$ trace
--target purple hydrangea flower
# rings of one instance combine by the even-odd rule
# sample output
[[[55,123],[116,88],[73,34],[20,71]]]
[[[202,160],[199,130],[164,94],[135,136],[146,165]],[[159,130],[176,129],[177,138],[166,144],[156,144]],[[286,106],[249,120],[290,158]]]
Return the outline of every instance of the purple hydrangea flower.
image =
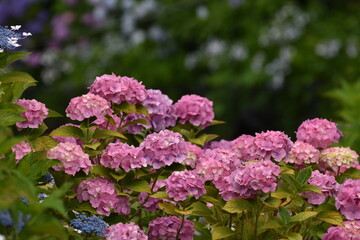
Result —
[[[173,198],[176,201],[184,201],[188,195],[193,195],[197,200],[201,196],[205,194],[206,192],[204,185],[204,179],[193,171],[186,170],[182,171],[176,171],[171,174],[167,179],[165,183],[166,183],[166,191],[169,197]]]
[[[323,193],[310,192],[310,191],[302,193],[302,195],[308,198],[308,202],[312,204],[318,205],[322,204],[325,200],[327,196],[333,196],[338,186],[338,184],[336,181],[334,176],[329,175],[320,173],[318,170],[312,172],[312,176],[310,178],[307,182],[312,185],[319,187],[322,192]]]
[[[358,157],[359,157],[357,153],[349,148],[350,147],[331,147],[333,148],[328,148],[321,151],[319,161],[321,165],[322,166],[326,168],[329,167],[333,169],[336,173],[341,168],[343,168],[343,170],[353,167],[358,164]]]
[[[109,216],[111,209],[112,207],[116,213],[126,215],[130,213],[130,204],[129,200],[127,196],[118,196],[115,189],[115,185],[109,179],[99,178],[95,178],[82,181],[75,190],[77,194],[77,199],[81,202],[85,201],[89,201],[92,207],[96,208],[97,212],[104,215]]]
[[[180,98],[174,105],[175,111],[175,115],[179,120],[181,124],[188,122],[196,126],[201,126],[205,127],[209,125],[212,121],[214,117],[213,106],[213,102],[203,97],[197,95],[191,94],[193,95],[185,95]]]
[[[129,124],[129,122],[134,121],[139,119],[143,119],[148,123],[145,125],[141,123],[133,123],[127,126],[126,125],[126,129],[129,133],[133,134],[137,134],[141,132],[142,130],[151,128],[151,125],[148,118],[145,115],[141,114],[130,114],[126,116],[123,122],[123,127],[125,124]]]
[[[204,149],[213,149],[218,148],[227,149],[231,149],[232,147],[232,141],[230,141],[222,139],[223,140],[217,141],[212,141],[208,142],[204,145]]]
[[[163,130],[158,133],[153,133],[148,135],[140,145],[140,149],[141,148],[147,161],[147,164],[153,166],[156,170],[166,165],[168,166],[175,162],[182,163],[186,157],[186,145],[184,140],[180,134],[167,130]]]
[[[21,117],[25,118],[25,121],[17,122],[16,125],[19,129],[28,128],[37,128],[41,125],[48,114],[48,110],[43,103],[37,101],[33,99],[31,100],[23,99],[19,99],[14,102],[14,103],[23,107],[27,109],[25,111],[21,113]]]
[[[106,114],[110,114],[112,110],[110,108],[110,103],[108,102],[103,98],[97,95],[91,94],[93,93],[89,93],[78,97],[72,98],[66,110],[67,116],[68,117],[73,120],[82,121],[87,118],[94,117],[102,119]]]
[[[16,163],[17,163],[25,156],[33,150],[30,145],[30,144],[24,141],[13,146],[11,149],[15,154]]]
[[[344,183],[340,185],[336,194],[335,197],[336,202],[335,203],[336,208],[339,209],[342,214],[349,220],[355,220],[360,219],[360,180],[358,180],[347,179]]]
[[[327,231],[327,233],[322,236],[322,240],[360,240],[360,221],[345,221],[343,226],[334,226],[330,227]]]
[[[117,142],[115,143],[110,143],[106,148],[103,153],[101,157],[100,162],[103,166],[119,170],[121,166],[121,168],[128,172],[133,169],[141,168],[142,166],[146,166],[146,159],[142,156],[143,154],[140,148],[135,147],[121,142]]]
[[[195,232],[194,223],[189,220],[185,219],[182,227],[179,233],[178,238],[176,238],[177,234],[182,222],[180,218],[173,216],[169,216],[165,217],[161,217],[154,220],[149,223],[149,229],[148,234],[149,240],[178,240],[176,239],[185,240],[193,240],[193,236]]]
[[[310,144],[317,148],[325,148],[329,146],[335,142],[337,142],[342,135],[341,131],[337,128],[336,124],[325,119],[314,118],[316,119],[308,120],[304,121],[299,127],[296,133],[297,140],[305,142]]]
[[[148,112],[149,110],[151,124],[155,131],[159,131],[171,126],[175,126],[176,122],[176,118],[174,114],[174,108],[172,104],[173,102],[168,96],[164,94],[159,90],[150,89],[146,91],[146,97],[142,104],[147,108]]]
[[[195,168],[199,161],[200,156],[203,154],[203,150],[199,147],[198,146],[193,144],[189,142],[186,142],[186,150],[187,154],[185,160],[184,158],[183,164],[187,165],[193,168]]]
[[[110,75],[104,75],[96,78],[93,84],[89,88],[91,93],[98,95],[106,99],[111,102],[119,104],[122,102],[127,102],[131,104],[141,104],[145,99],[146,95],[146,91],[144,86],[134,78],[130,78],[125,76],[121,77],[114,74]]]
[[[298,166],[301,166],[313,163],[317,163],[321,152],[312,145],[301,141],[296,141],[293,146],[290,152],[290,157],[285,161],[288,163],[293,163]]]
[[[83,170],[87,175],[92,165],[92,164],[89,158],[89,155],[83,152],[82,148],[78,145],[70,142],[66,142],[64,143],[59,143],[56,147],[52,148],[48,151],[47,156],[50,159],[57,159],[61,161],[63,165],[57,165],[52,167],[57,171],[64,170],[66,173],[74,176],[78,171]]]
[[[106,240],[147,240],[148,238],[145,234],[140,228],[139,226],[132,222],[128,223],[125,224],[120,222],[107,228],[106,231],[106,235],[105,233]]]
[[[238,157],[243,161],[252,161],[257,159],[258,157],[257,153],[258,149],[257,145],[255,143],[255,137],[250,135],[243,134],[231,142],[231,147],[235,152]]]

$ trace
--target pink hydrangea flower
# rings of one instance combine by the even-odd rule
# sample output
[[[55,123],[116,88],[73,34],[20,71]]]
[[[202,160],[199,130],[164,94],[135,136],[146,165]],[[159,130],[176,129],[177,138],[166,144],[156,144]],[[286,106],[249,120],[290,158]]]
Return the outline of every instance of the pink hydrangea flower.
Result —
[[[353,167],[358,164],[358,157],[359,157],[357,153],[349,148],[350,147],[332,147],[321,151],[319,161],[323,168],[331,167],[336,173],[342,166],[343,170]]]
[[[312,185],[319,187],[322,192],[323,193],[319,193],[311,192],[310,191],[302,193],[302,195],[308,198],[308,202],[315,205],[319,205],[323,203],[325,200],[327,196],[333,196],[335,193],[338,186],[338,184],[336,181],[334,176],[326,175],[328,174],[322,174],[317,170],[312,172],[312,176],[310,178],[307,182]]]
[[[125,124],[129,124],[129,122],[134,121],[139,119],[143,119],[148,123],[145,125],[141,123],[134,123],[127,126],[126,125],[126,129],[129,133],[133,134],[137,134],[144,130],[145,129],[150,129],[151,127],[150,121],[145,115],[141,114],[130,114],[126,116],[123,122],[123,127]]]
[[[116,115],[112,114],[108,114],[111,119],[100,118],[96,119],[93,123],[98,125],[99,129],[109,129],[114,131],[118,131],[117,130],[120,124],[120,118]]]
[[[190,240],[194,240],[193,236],[195,232],[194,223],[189,220],[185,219],[180,231],[177,239],[177,233],[181,225],[181,219],[175,216],[169,216],[165,217],[161,217],[157,218],[149,223],[149,229],[148,234],[149,240]]]
[[[172,104],[173,102],[168,96],[164,94],[159,90],[150,89],[146,91],[146,97],[142,104],[147,108],[148,112],[149,110],[151,124],[155,131],[159,131],[171,126],[175,126],[176,122],[176,118],[174,114],[174,108]]]
[[[322,240],[360,240],[360,221],[345,221],[343,226],[334,226],[330,227],[327,231],[327,233],[322,236]]]
[[[175,116],[178,117],[181,124],[188,122],[196,126],[201,126],[205,127],[209,125],[212,121],[214,117],[213,106],[213,102],[203,97],[196,95],[184,95],[174,104],[175,112]]]
[[[222,139],[223,140],[217,141],[212,141],[208,142],[204,145],[204,149],[213,149],[218,148],[227,149],[231,149],[232,147],[232,141],[230,141]]]
[[[254,141],[255,141],[255,137],[250,135],[243,134],[231,142],[231,149],[233,149],[238,157],[243,161],[252,161],[257,159],[258,157],[257,153],[258,149]]]
[[[301,166],[313,163],[317,163],[321,152],[312,145],[301,141],[296,141],[293,146],[290,152],[290,156],[287,160],[286,162],[289,163],[293,163],[298,166]]]
[[[132,222],[128,223],[125,224],[120,222],[107,228],[105,236],[106,240],[147,240],[148,238],[145,234],[140,228],[139,226]]]
[[[110,75],[104,75],[96,78],[93,84],[89,88],[91,93],[98,95],[106,99],[111,102],[119,104],[122,102],[127,102],[131,104],[141,104],[145,100],[146,92],[145,88],[142,83],[133,78],[130,78],[125,76],[121,77],[114,74]]]
[[[335,142],[337,142],[342,135],[341,131],[337,128],[336,124],[325,119],[314,118],[316,119],[308,120],[304,121],[299,127],[296,133],[297,140],[305,142],[310,144],[317,148],[325,148],[329,146]]]
[[[336,194],[335,197],[336,202],[335,203],[336,208],[339,209],[342,214],[349,220],[356,220],[360,219],[360,180],[358,180],[347,179],[344,183],[340,185]]]
[[[79,202],[89,201],[92,207],[96,209],[98,213],[108,216],[110,215],[111,208],[113,208],[116,213],[126,215],[130,213],[130,205],[131,205],[127,196],[118,196],[116,192],[114,183],[108,179],[102,178],[95,178],[82,181],[75,190],[77,194],[77,198]]]
[[[48,114],[48,110],[44,104],[33,99],[31,100],[23,99],[19,99],[14,102],[14,103],[23,107],[27,109],[25,111],[21,113],[21,118],[22,116],[25,120],[26,121],[17,122],[16,125],[19,129],[28,128],[37,128],[41,125]]]
[[[268,131],[266,132],[258,133],[257,132],[255,137],[254,142],[257,147],[258,148],[257,153],[260,157],[266,160],[268,160],[272,157],[276,161],[278,162],[289,157],[289,153],[291,149],[293,144],[289,137],[285,134],[283,132],[277,131]]]
[[[47,156],[50,159],[56,159],[60,160],[63,165],[57,165],[52,167],[57,171],[64,170],[66,173],[74,176],[78,171],[83,170],[87,175],[92,165],[92,164],[89,158],[89,155],[83,152],[81,147],[76,144],[68,142],[63,142],[65,143],[60,143],[55,147],[48,151]]]
[[[197,164],[199,161],[200,156],[203,154],[203,150],[199,147],[198,146],[193,144],[189,142],[186,142],[186,150],[187,154],[185,160],[184,158],[183,164],[187,165],[193,168],[195,168]]]
[[[193,195],[197,200],[201,196],[205,194],[206,192],[204,185],[204,179],[193,171],[186,170],[182,171],[176,171],[171,174],[167,179],[165,183],[166,185],[166,191],[169,197],[173,198],[176,201],[184,201],[189,195]]]
[[[269,160],[261,160],[263,161],[249,162],[247,163],[231,173],[232,174],[224,179],[229,183],[227,191],[238,193],[243,198],[253,198],[256,194],[272,192],[276,190],[277,185],[276,181],[280,173],[280,167],[276,165],[276,164]]]
[[[110,114],[112,110],[110,108],[110,103],[108,102],[103,98],[97,95],[91,94],[93,93],[89,93],[78,97],[72,98],[66,110],[67,116],[68,117],[73,120],[82,121],[87,118],[94,117],[102,119],[106,114]]]
[[[111,143],[107,146],[102,155],[100,161],[101,165],[118,170],[121,168],[128,172],[133,169],[141,168],[142,166],[146,166],[146,159],[142,157],[142,152],[139,148],[120,142]]]
[[[142,192],[138,195],[139,203],[143,204],[145,210],[151,212],[155,212],[158,208],[159,210],[158,203],[163,202],[173,202],[167,199],[163,199],[148,197],[149,194],[145,193],[146,192]],[[157,180],[153,189],[154,192],[158,191],[161,188],[165,186],[165,180]],[[152,182],[151,185],[152,187]]]
[[[140,145],[140,149],[141,148],[147,161],[147,164],[152,166],[156,169],[158,169],[165,165],[169,166],[173,163],[182,163],[186,157],[186,146],[185,141],[180,134],[167,130],[162,130],[158,133],[153,133],[148,135]]]
[[[25,156],[33,150],[29,144],[29,143],[26,142],[24,141],[13,146],[11,149],[15,154],[16,163],[17,163]]]

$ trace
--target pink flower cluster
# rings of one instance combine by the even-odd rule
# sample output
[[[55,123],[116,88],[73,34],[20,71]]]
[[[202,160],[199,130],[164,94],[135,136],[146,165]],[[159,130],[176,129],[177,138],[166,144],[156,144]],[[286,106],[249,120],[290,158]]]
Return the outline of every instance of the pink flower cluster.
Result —
[[[189,142],[186,142],[186,150],[187,154],[185,160],[184,158],[183,164],[186,165],[190,166],[191,168],[195,168],[199,161],[200,156],[203,154],[203,150],[199,147]]]
[[[147,124],[145,125],[141,123],[133,123],[127,126],[126,125],[126,129],[129,133],[133,134],[137,134],[141,132],[142,130],[151,128],[150,121],[145,115],[141,114],[130,114],[125,117],[123,127],[125,124],[129,124],[129,122],[135,121],[139,119],[143,119],[146,120]]]
[[[145,100],[146,92],[144,85],[140,82],[135,79],[124,76],[122,77],[114,75],[116,74],[108,75],[104,75],[96,78],[93,84],[89,88],[91,93],[98,95],[102,97],[111,102],[119,104],[122,102],[127,102],[131,104],[141,104]]]
[[[356,220],[360,219],[360,179],[358,180],[347,179],[344,183],[340,185],[336,194],[335,197],[336,202],[335,203],[336,208],[339,209],[342,214],[349,220]]]
[[[205,127],[209,125],[212,121],[214,117],[213,106],[213,102],[203,97],[197,95],[191,94],[193,95],[185,95],[180,98],[174,105],[175,111],[175,116],[178,117],[181,124],[188,122],[196,126],[201,126]]]
[[[23,99],[19,99],[14,102],[14,103],[27,109],[25,111],[21,113],[21,117],[25,118],[25,121],[17,122],[16,125],[18,129],[29,128],[37,128],[41,125],[48,114],[48,110],[44,104],[33,99],[31,100]]]
[[[100,162],[103,166],[111,168],[118,170],[121,168],[128,172],[133,169],[140,168],[147,165],[146,160],[142,155],[142,151],[138,148],[121,142],[114,143],[110,143],[103,152],[101,157]]]
[[[182,201],[186,200],[187,196],[192,195],[197,199],[201,196],[205,194],[206,192],[204,185],[204,181],[202,177],[195,173],[194,171],[185,170],[183,171],[176,171],[171,174],[167,179],[165,183],[166,185],[166,192],[168,196],[172,198],[176,201]]]
[[[325,119],[314,118],[316,119],[308,120],[304,121],[299,127],[296,134],[297,140],[305,142],[310,144],[317,148],[325,148],[329,146],[335,142],[337,142],[342,135],[341,131],[337,128],[336,124]]]
[[[144,192],[142,192],[138,195],[139,203],[143,204],[145,210],[150,212],[154,212],[158,209],[158,205],[157,204],[164,201],[168,202],[170,201],[166,199],[162,199],[149,197],[147,196],[150,195]],[[161,188],[165,186],[165,180],[157,180],[153,189],[154,192],[158,191]],[[151,185],[152,187],[152,182]]]
[[[254,142],[257,147],[258,148],[257,153],[261,159],[269,160],[272,157],[275,161],[279,162],[284,159],[286,159],[289,157],[289,153],[291,149],[293,144],[289,137],[285,134],[283,132],[277,131],[268,131],[266,132],[258,133],[257,132],[255,137]]]
[[[243,161],[252,161],[257,159],[258,157],[257,153],[258,149],[256,145],[255,144],[255,137],[250,135],[247,135],[243,134],[231,142],[231,147],[235,152],[238,157]]]
[[[149,240],[193,240],[193,236],[195,232],[194,225],[192,221],[185,219],[183,225],[181,226],[181,219],[175,216],[169,216],[165,217],[161,217],[154,220],[150,222],[148,234]],[[178,238],[176,238],[178,230],[182,227],[179,233]]]
[[[82,121],[87,118],[94,117],[102,119],[106,114],[110,114],[112,111],[110,108],[110,103],[108,102],[103,98],[97,95],[91,94],[93,93],[89,93],[78,97],[72,98],[66,110],[67,116],[68,117],[73,120]]]
[[[105,236],[106,240],[147,240],[148,238],[145,234],[140,228],[139,226],[132,222],[128,223],[125,224],[120,222],[107,228]]]
[[[334,176],[332,176],[325,174],[320,173],[318,170],[314,170],[311,177],[308,181],[308,185],[309,184],[319,187],[322,192],[323,193],[319,193],[311,192],[309,191],[302,194],[304,196],[308,198],[308,202],[312,204],[318,205],[322,204],[325,200],[327,196],[333,196],[335,193],[338,186],[338,184],[336,181]]]
[[[95,178],[82,181],[75,190],[77,194],[77,199],[81,202],[85,201],[89,201],[92,207],[96,208],[97,212],[104,215],[109,216],[112,207],[116,213],[126,215],[130,213],[130,205],[131,205],[127,196],[118,196],[115,189],[115,185],[109,179],[101,178]]]
[[[349,148],[350,147],[331,147],[333,148],[328,148],[321,151],[320,159],[319,160],[320,164],[326,168],[329,167],[333,169],[336,173],[339,169],[345,170],[358,164],[358,157],[359,157],[357,153]]]
[[[360,240],[360,221],[345,221],[343,226],[334,226],[329,228],[327,232],[327,233],[322,236],[322,240]]]
[[[147,108],[148,112],[149,110],[151,124],[156,132],[164,129],[170,126],[175,126],[176,122],[176,118],[174,114],[174,108],[172,104],[173,102],[168,96],[164,94],[159,90],[150,89],[146,91],[146,97],[142,104]]]
[[[186,156],[186,146],[185,141],[180,134],[167,130],[163,130],[158,133],[153,133],[148,135],[140,145],[145,157],[148,165],[153,166],[156,170],[166,165],[168,166],[175,162],[179,163],[183,162]]]
[[[11,149],[15,154],[16,163],[17,163],[25,156],[33,150],[30,145],[30,144],[24,141],[13,146]]]
[[[57,159],[61,161],[62,165],[57,165],[52,167],[57,171],[64,170],[66,173],[74,176],[78,171],[83,170],[87,175],[92,165],[92,164],[89,158],[89,155],[83,152],[82,148],[78,145],[73,143],[67,142],[63,142],[65,143],[60,143],[55,147],[48,151],[47,156],[50,159]]]
[[[228,189],[222,191],[225,195],[227,191],[236,193],[243,198],[253,198],[256,194],[265,193],[271,192],[276,190],[277,185],[276,180],[280,173],[280,167],[271,161],[269,160],[261,160],[263,161],[249,162],[244,165],[245,166],[240,166],[238,169],[231,173],[231,175],[225,178],[228,183]]]
[[[317,163],[319,159],[320,153],[320,151],[310,144],[300,141],[296,141],[293,146],[290,152],[290,157],[288,158],[286,162],[289,163],[293,163],[297,166],[302,166],[313,163]]]

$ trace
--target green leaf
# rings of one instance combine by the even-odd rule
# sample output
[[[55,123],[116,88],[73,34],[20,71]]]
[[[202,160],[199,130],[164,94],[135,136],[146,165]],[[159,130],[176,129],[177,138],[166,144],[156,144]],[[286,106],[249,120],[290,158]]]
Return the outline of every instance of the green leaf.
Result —
[[[285,174],[281,174],[281,178],[289,185],[293,188],[293,190],[297,191],[297,192],[302,188],[302,184],[301,184],[295,179],[293,175]]]
[[[211,124],[209,125],[211,126],[216,125],[223,124],[227,123],[225,121],[217,120],[212,120]]]
[[[151,193],[151,191],[150,186],[148,182],[142,179],[134,179],[130,182],[126,182],[124,185],[124,187],[130,189],[134,191],[140,192]]]
[[[96,143],[88,144],[83,144],[83,147],[89,148],[95,150],[101,145],[101,142],[94,142]]]
[[[114,171],[110,171],[110,175],[117,181],[121,180],[121,179],[125,178],[126,174],[126,172],[122,170],[119,170],[115,172]]]
[[[60,117],[64,117],[64,116],[57,112],[51,109],[48,109],[48,113],[47,118]]]
[[[62,126],[52,131],[49,135],[50,136],[67,137],[71,137],[80,138],[80,139],[84,138],[84,135],[81,129],[77,127],[73,126]]]
[[[25,121],[26,119],[23,118],[18,115],[20,114],[10,111],[0,111],[0,127],[5,127],[13,125],[17,122]]]
[[[289,240],[302,240],[303,239],[302,236],[298,233],[296,233],[292,232],[288,234],[287,237]]]
[[[153,198],[164,199],[171,199],[167,194],[165,191],[160,191],[155,193],[151,195],[149,196]]]
[[[196,138],[190,138],[188,139],[191,143],[196,144],[200,146],[204,146],[205,144],[206,143],[213,140],[219,136],[215,134],[202,134],[200,137]]]
[[[110,170],[101,165],[92,165],[94,166],[90,169],[90,173],[91,173],[98,176],[107,178],[111,179],[112,175],[111,177]]]
[[[213,229],[212,236],[212,240],[215,240],[224,238],[232,236],[236,234],[236,233],[229,228],[227,227],[222,226],[220,227],[216,227]]]
[[[26,108],[23,107],[19,105],[12,103],[0,103],[0,111],[9,111],[14,112],[19,114],[20,113],[26,111]]]
[[[318,193],[322,193],[321,189],[319,187],[312,185],[306,185],[302,187],[299,192],[304,192],[309,191]]]
[[[30,54],[31,53],[25,52],[7,52],[5,53],[1,53],[0,56],[0,69],[4,69],[5,67],[18,60]]]
[[[179,216],[180,214],[176,211],[175,210],[176,206],[173,205],[173,204],[166,202],[160,202],[162,203],[158,203],[158,206],[161,210],[170,215]]]
[[[279,213],[284,223],[285,224],[286,224],[291,221],[291,216],[287,209],[285,207],[281,206],[280,208],[279,206]]]
[[[310,211],[305,211],[307,212],[302,212],[295,215],[291,217],[291,222],[295,222],[299,221],[300,222],[306,220],[315,216],[319,213],[318,212]]]
[[[312,173],[311,167],[308,167],[300,171],[296,177],[297,182],[298,182],[302,185],[304,185],[310,177],[311,177]]]
[[[136,113],[146,115],[144,116],[149,117],[149,113],[146,107],[142,105],[137,104],[136,107]]]
[[[263,202],[266,206],[274,208],[278,208],[281,204],[281,200],[278,198],[273,197],[269,197],[264,201]]]
[[[94,134],[93,137],[94,139],[101,138],[113,137],[117,137],[125,139],[127,139],[124,135],[118,132],[107,129],[96,129]]]
[[[333,225],[341,225],[343,224],[343,220],[342,216],[339,212],[335,211],[322,211],[321,213],[320,211],[316,217],[316,218],[322,221],[329,223]]]
[[[6,83],[23,82],[37,82],[32,76],[27,73],[23,72],[9,72],[0,75],[0,82],[2,83]]]
[[[34,82],[14,82],[16,83],[12,83],[11,87],[12,89],[11,100],[12,102],[20,98],[25,90],[30,87],[32,86],[36,86],[36,83]]]
[[[58,189],[51,193],[49,197],[45,198],[41,204],[42,207],[45,208],[49,208],[55,210],[65,217],[66,219],[67,217],[66,210],[62,199],[65,195],[66,192],[71,188],[72,184],[70,183],[65,183],[65,184],[61,186],[62,187]]]
[[[252,206],[250,202],[244,199],[233,199],[229,201],[228,201],[222,209],[230,213],[240,213],[245,210],[250,211],[252,210]]]
[[[147,126],[149,124],[147,120],[145,119],[137,119],[135,120],[126,122],[123,126],[122,124],[122,128],[126,128],[128,126],[134,124],[141,124]]]
[[[35,139],[29,142],[30,146],[36,151],[41,151],[48,150],[58,145],[58,142],[54,139],[48,136],[44,136],[36,138]]]

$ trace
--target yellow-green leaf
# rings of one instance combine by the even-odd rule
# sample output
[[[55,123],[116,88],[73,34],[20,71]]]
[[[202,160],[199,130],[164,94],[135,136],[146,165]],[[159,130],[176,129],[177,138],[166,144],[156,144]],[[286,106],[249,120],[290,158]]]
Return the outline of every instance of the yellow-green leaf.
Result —
[[[253,209],[252,208],[251,203],[244,199],[233,199],[229,201],[228,201],[223,208],[226,211],[230,213],[239,213],[245,210],[249,211]]]
[[[309,211],[305,211],[307,212],[302,212],[295,215],[291,217],[291,222],[303,221],[313,217],[317,215],[318,213],[319,212]]]
[[[212,240],[222,239],[228,237],[235,235],[236,233],[229,228],[227,227],[222,226],[220,227],[215,227],[212,233]]]

